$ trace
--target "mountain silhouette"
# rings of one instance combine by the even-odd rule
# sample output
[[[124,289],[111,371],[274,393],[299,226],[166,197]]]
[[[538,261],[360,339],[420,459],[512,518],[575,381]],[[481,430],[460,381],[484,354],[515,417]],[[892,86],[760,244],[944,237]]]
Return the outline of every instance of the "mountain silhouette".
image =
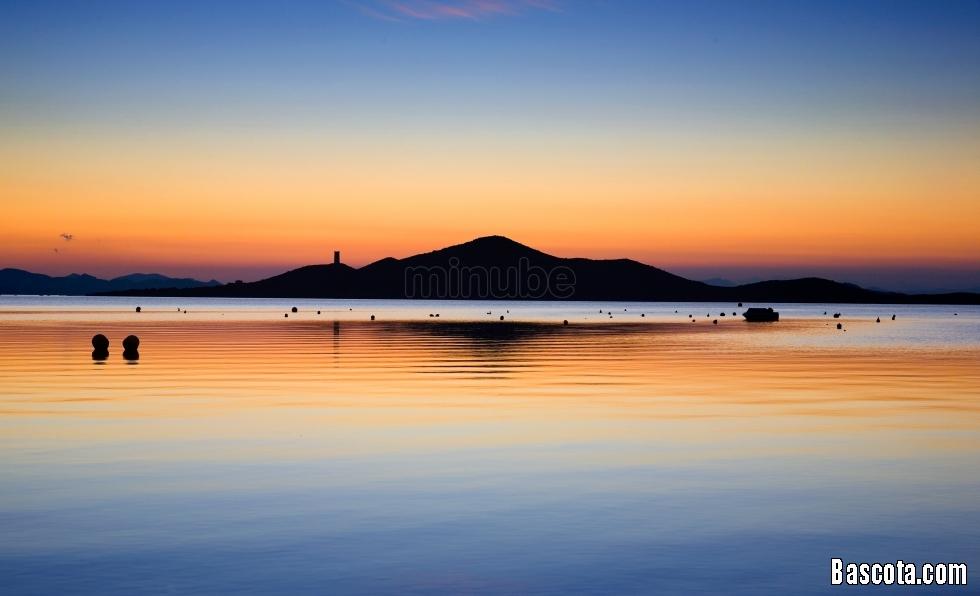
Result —
[[[204,282],[188,278],[173,278],[157,274],[136,273],[105,280],[86,274],[72,274],[65,276],[55,277],[12,268],[0,269],[0,294],[45,295],[88,295],[100,293],[143,290],[159,288],[181,289],[222,285],[216,280]]]
[[[112,291],[104,293],[131,295],[250,297],[345,298],[512,299],[678,301],[915,303],[980,304],[980,295],[967,293],[916,295],[870,290],[851,284],[813,277],[790,280],[777,280],[724,287],[688,279],[631,259],[597,259],[556,257],[501,236],[487,236],[460,244],[400,259],[388,257],[360,268],[354,268],[342,263],[304,266],[260,281],[207,287]]]

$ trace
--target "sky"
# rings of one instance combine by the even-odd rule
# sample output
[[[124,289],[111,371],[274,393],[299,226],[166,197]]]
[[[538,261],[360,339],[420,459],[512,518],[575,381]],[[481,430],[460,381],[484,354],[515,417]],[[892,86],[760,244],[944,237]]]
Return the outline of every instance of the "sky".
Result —
[[[226,280],[256,279],[306,264],[328,262],[336,248],[356,267],[386,256],[401,257],[497,233],[559,256],[629,257],[691,277],[742,280],[815,274],[892,289],[980,289],[980,1],[833,1],[400,0],[173,2],[3,0],[0,11],[0,265],[53,274],[80,272],[109,276],[141,271]]]

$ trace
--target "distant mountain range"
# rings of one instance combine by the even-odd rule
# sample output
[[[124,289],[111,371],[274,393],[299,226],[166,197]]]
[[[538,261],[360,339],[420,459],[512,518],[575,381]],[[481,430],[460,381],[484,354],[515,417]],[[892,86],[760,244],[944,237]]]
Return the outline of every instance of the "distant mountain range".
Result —
[[[333,298],[524,299],[668,301],[906,303],[980,304],[980,294],[966,293],[926,294],[906,294],[865,289],[856,285],[818,278],[767,281],[731,286],[720,286],[687,279],[630,259],[599,260],[555,257],[501,236],[489,236],[431,252],[400,259],[389,257],[357,269],[339,262],[306,266],[255,282],[192,287],[136,288],[96,291],[120,295]]]
[[[220,282],[213,280],[205,282],[187,278],[173,278],[157,274],[136,273],[107,280],[98,278],[87,274],[72,274],[60,277],[54,277],[12,268],[0,269],[0,294],[51,295],[87,295],[112,292],[140,291],[157,288],[182,289],[221,286]]]

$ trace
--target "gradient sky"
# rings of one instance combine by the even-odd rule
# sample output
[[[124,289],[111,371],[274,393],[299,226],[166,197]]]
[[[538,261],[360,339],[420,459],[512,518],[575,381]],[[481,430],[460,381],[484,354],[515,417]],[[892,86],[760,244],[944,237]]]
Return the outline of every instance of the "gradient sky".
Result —
[[[556,255],[633,258],[695,277],[751,278],[815,273],[882,287],[980,287],[980,1],[685,2],[556,0],[355,0],[332,2],[57,2],[4,0],[0,10],[0,264],[55,274],[85,271],[103,276],[145,271],[219,279],[254,279],[295,266],[328,260],[340,248],[349,264],[361,265],[387,255],[403,256],[490,234],[503,234]]]

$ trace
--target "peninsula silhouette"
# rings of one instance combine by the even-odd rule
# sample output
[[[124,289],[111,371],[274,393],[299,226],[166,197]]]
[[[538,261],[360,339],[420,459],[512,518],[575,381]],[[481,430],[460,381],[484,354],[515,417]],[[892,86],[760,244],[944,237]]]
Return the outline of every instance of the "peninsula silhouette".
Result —
[[[306,266],[254,282],[238,282],[208,287],[133,289],[98,293],[106,295],[204,297],[431,299],[485,299],[782,302],[903,303],[926,304],[980,304],[980,294],[962,292],[942,294],[907,294],[867,289],[853,284],[813,277],[785,280],[775,280],[732,286],[719,286],[688,279],[631,259],[562,258],[547,254],[502,236],[488,236],[445,248],[400,259],[388,257],[359,268],[341,263],[339,253],[335,253],[333,262]]]

